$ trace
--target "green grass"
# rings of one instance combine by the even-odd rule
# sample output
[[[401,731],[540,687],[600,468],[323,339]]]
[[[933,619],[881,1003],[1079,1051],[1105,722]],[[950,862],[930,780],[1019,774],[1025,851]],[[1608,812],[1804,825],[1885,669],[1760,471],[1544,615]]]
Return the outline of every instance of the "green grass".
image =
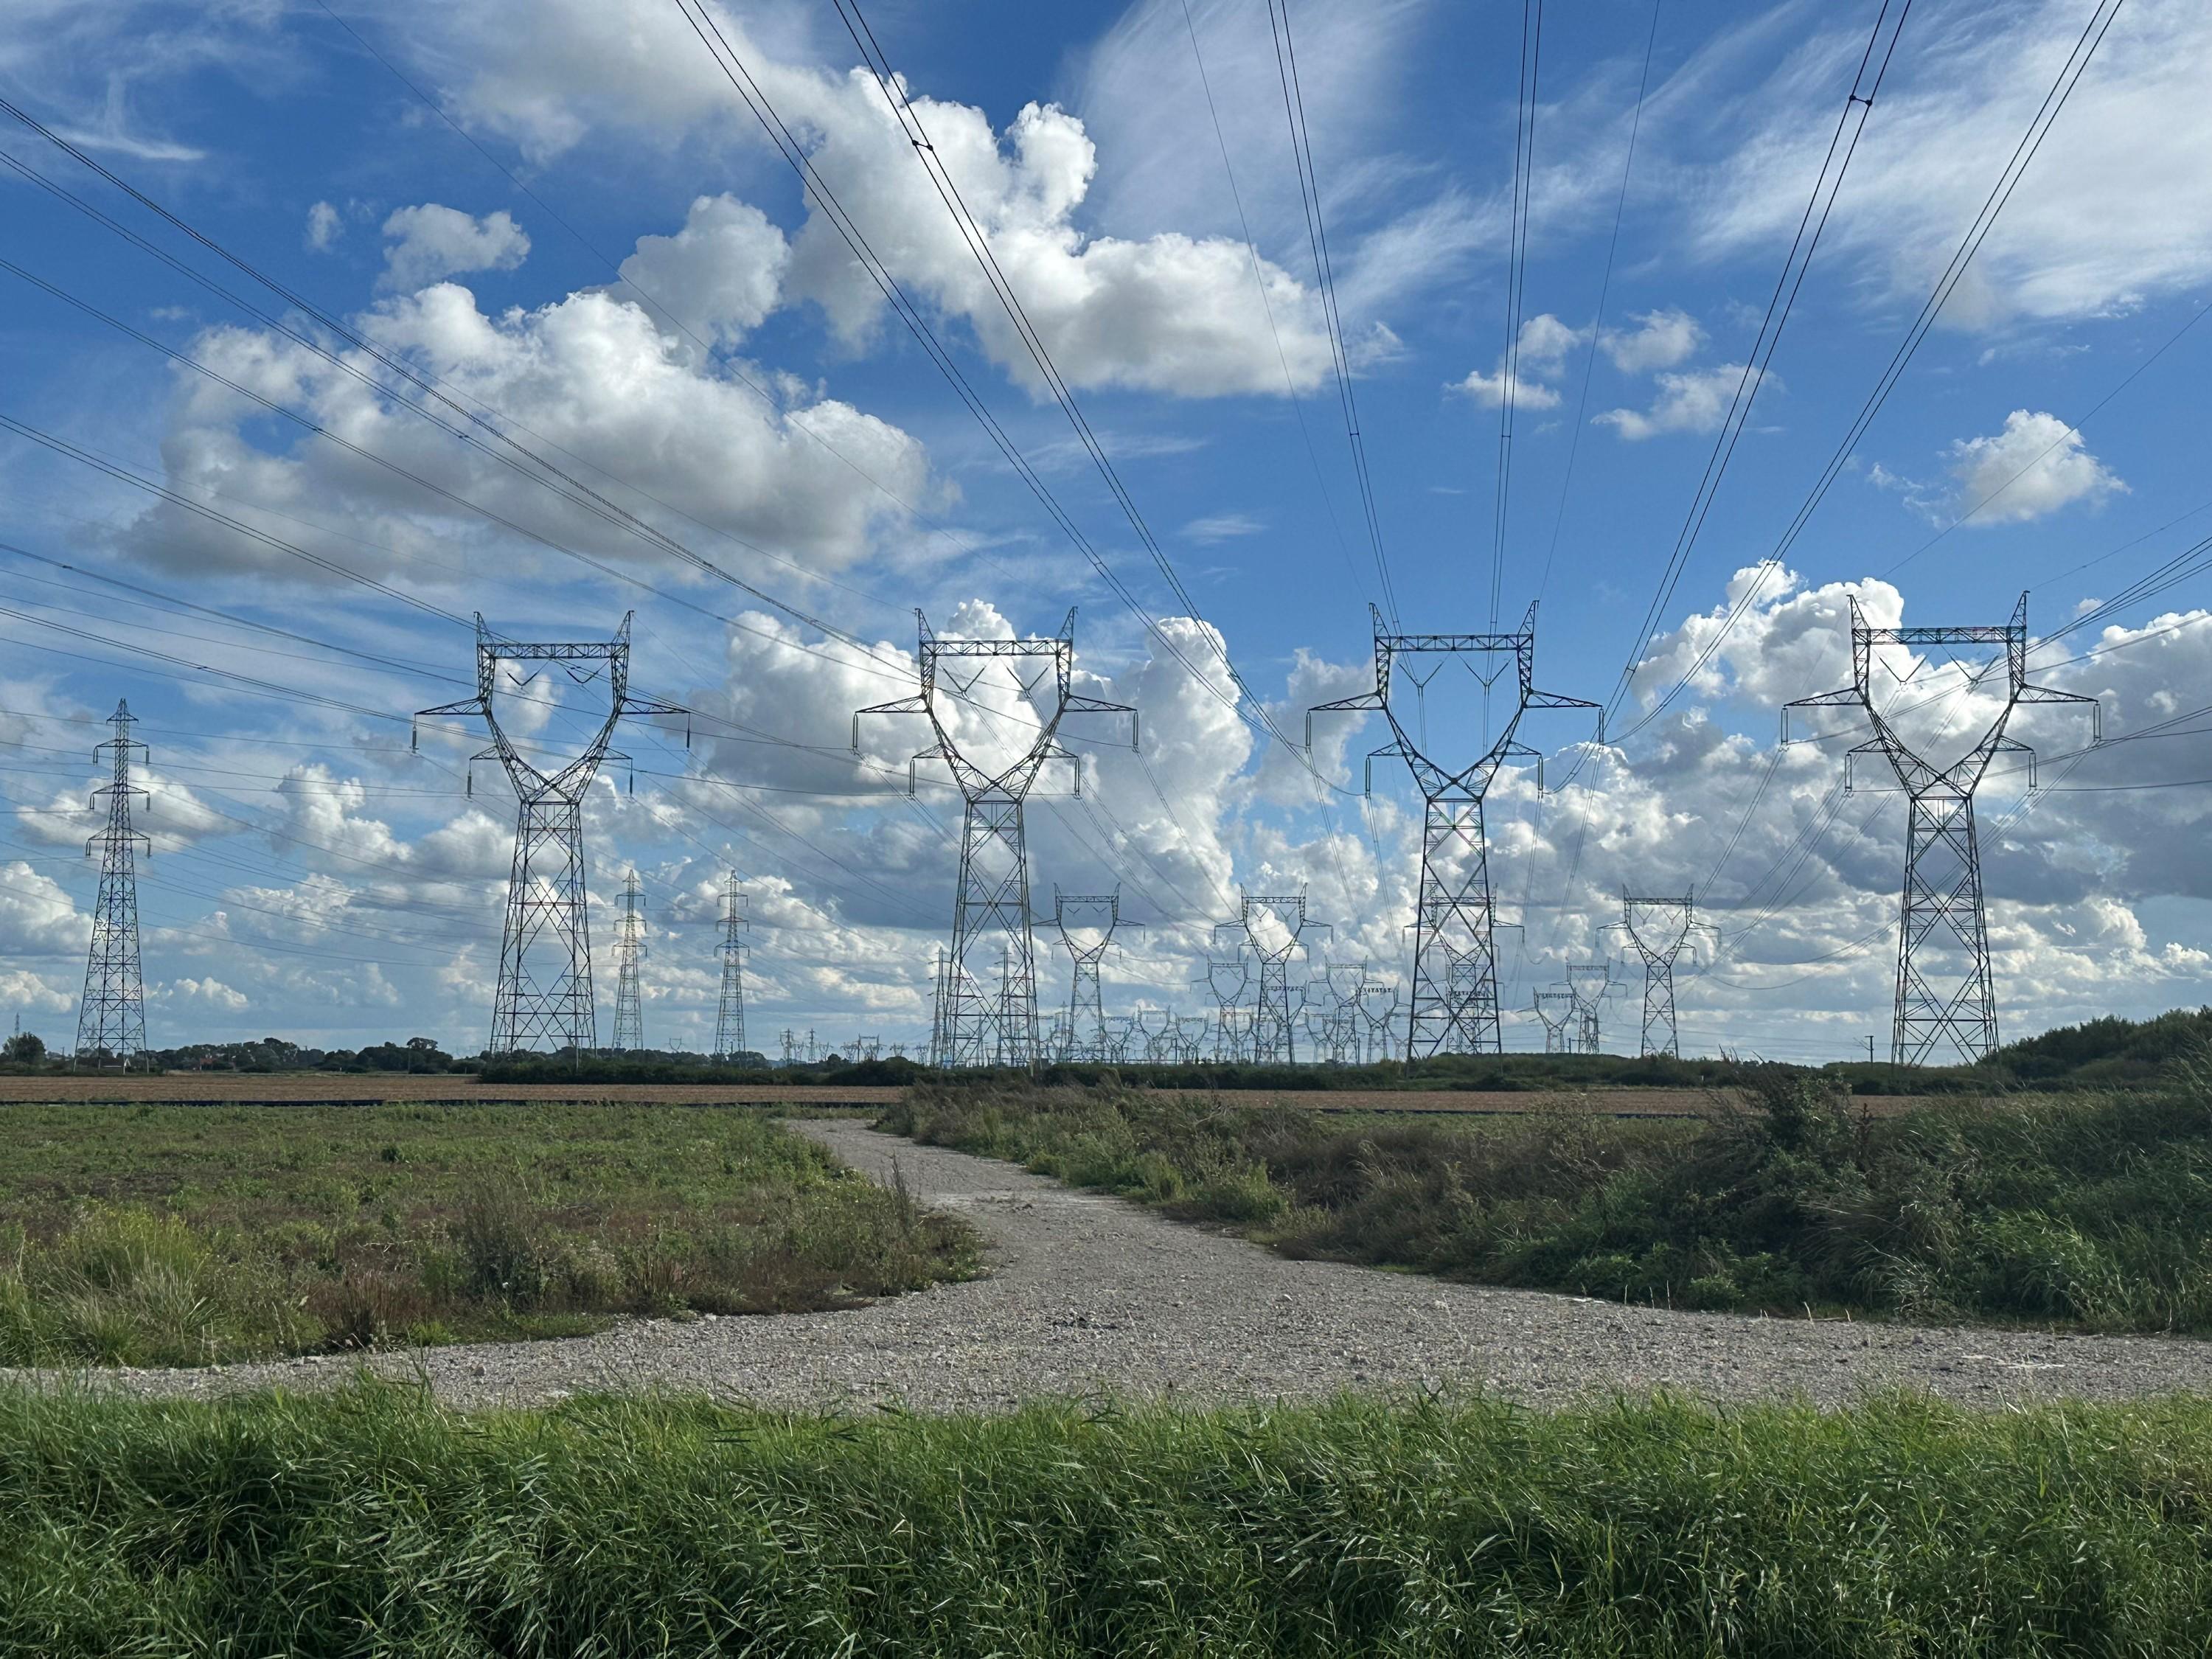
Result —
[[[883,1121],[921,1140],[1014,1160],[1038,1172],[1159,1206],[1185,1218],[1230,1224],[1288,1254],[1413,1269],[1472,1281],[1569,1291],[1611,1299],[1723,1310],[1843,1310],[1932,1320],[1983,1318],[2084,1328],[2212,1334],[2212,1084],[2185,1069],[2158,1092],[1944,1103],[1875,1119],[1802,1073],[1752,1067],[1740,1079],[1756,1103],[1709,1121],[1628,1121],[1558,1103],[1520,1118],[1473,1123],[1411,1118],[1340,1121],[1293,1109],[1259,1109],[1125,1090],[922,1085]]]
[[[1721,1410],[1664,1399],[1544,1415],[1486,1399],[1199,1413],[1037,1407],[1003,1418],[835,1420],[664,1401],[579,1401],[547,1413],[447,1413],[404,1389],[365,1385],[337,1396],[155,1404],[0,1389],[0,1650],[50,1656],[196,1653],[431,1656],[660,1654],[1782,1656],[2179,1655],[2212,1646],[2212,1405],[2199,1400],[1978,1414],[1901,1395],[1832,1414],[1787,1406]]]
[[[830,1308],[972,1272],[976,1244],[968,1228],[840,1168],[823,1150],[748,1109],[520,1104],[462,1107],[4,1106],[0,1119],[0,1364],[192,1364],[377,1344],[568,1334],[598,1328],[617,1314],[731,1314]]]

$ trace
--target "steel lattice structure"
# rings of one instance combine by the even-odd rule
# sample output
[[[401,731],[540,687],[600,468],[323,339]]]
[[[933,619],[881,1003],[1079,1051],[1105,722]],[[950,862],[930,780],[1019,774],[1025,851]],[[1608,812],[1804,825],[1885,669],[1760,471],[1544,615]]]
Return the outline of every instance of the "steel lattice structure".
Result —
[[[1577,1047],[1570,1051],[1595,1055],[1602,1052],[1601,1016],[1602,999],[1612,990],[1612,963],[1604,961],[1567,964],[1567,987],[1574,1000],[1577,1022]]]
[[[1532,992],[1532,1007],[1545,1030],[1545,1052],[1548,1054],[1576,1053],[1580,1031],[1569,1031],[1570,1022],[1578,1020],[1578,1000],[1571,990],[1538,991]]]
[[[1782,737],[1788,742],[1788,708],[1856,706],[1872,726],[1874,737],[1848,751],[1845,784],[1850,788],[1851,763],[1860,754],[1881,754],[1909,799],[1893,1030],[1893,1062],[1918,1066],[1946,1042],[1969,1064],[1998,1046],[1998,1022],[1990,967],[1984,897],[1973,810],[1973,797],[1996,754],[2027,756],[2031,789],[2034,788],[2033,750],[2006,733],[2013,712],[2022,703],[2087,704],[2092,712],[2092,743],[2101,742],[2100,707],[2094,697],[2031,684],[2027,678],[2027,594],[2022,594],[2008,623],[1998,625],[1875,628],[1865,624],[1856,597],[1851,600],[1852,685],[1785,705]],[[1952,765],[1939,768],[1913,751],[1873,701],[1871,678],[1876,651],[1883,647],[1985,645],[2002,647],[2008,679],[2004,708],[1976,742]]]
[[[122,700],[109,721],[116,735],[94,748],[94,757],[108,763],[110,781],[91,794],[92,810],[106,810],[106,827],[87,842],[88,857],[94,847],[100,848],[101,866],[76,1048],[76,1060],[101,1066],[116,1060],[127,1067],[131,1057],[146,1050],[142,963],[135,878],[137,856],[142,848],[150,856],[150,840],[132,826],[132,798],[151,798],[131,782],[133,751],[150,761],[149,750],[130,735],[135,720]]]
[[[1208,957],[1206,978],[1193,983],[1204,986],[1213,996],[1217,1011],[1211,1024],[1213,1058],[1228,1063],[1247,1057],[1242,1051],[1243,1024],[1240,1015],[1243,1001],[1249,985],[1250,967],[1241,953],[1231,958]]]
[[[1062,1058],[1082,1061],[1101,1061],[1115,1058],[1103,1010],[1100,969],[1102,959],[1114,942],[1116,933],[1125,927],[1141,930],[1141,925],[1125,921],[1119,915],[1119,890],[1105,895],[1054,895],[1054,928],[1072,958],[1073,975],[1064,1038],[1054,1050]],[[1095,928],[1100,934],[1092,943],[1084,943],[1076,937],[1076,930],[1089,932]],[[1086,914],[1102,920],[1087,922],[1082,920]]]
[[[1081,763],[1058,740],[1061,722],[1073,713],[1128,714],[1133,749],[1138,741],[1136,713],[1128,707],[1079,695],[1072,689],[1073,609],[1055,637],[1008,640],[939,639],[918,611],[920,690],[916,695],[855,712],[852,747],[859,752],[860,715],[926,715],[934,739],[909,762],[909,792],[915,786],[915,766],[924,759],[944,762],[963,795],[964,806],[961,858],[950,952],[940,963],[930,1061],[937,1066],[1030,1066],[1042,1058],[1036,1010],[1036,966],[1024,816],[1024,803],[1046,763],[1063,760],[1075,768],[1074,793],[1081,793]],[[982,764],[959,745],[941,703],[940,676],[954,680],[954,695],[965,695],[993,663],[1008,664],[1025,699],[1048,678],[1053,683],[1051,711],[1037,720],[1034,737],[1010,764]],[[992,942],[1003,943],[1009,955],[996,995],[988,990],[975,970],[975,957]],[[945,665],[968,662],[985,664],[964,686]],[[1035,680],[1021,681],[1021,664],[1043,664]]]
[[[717,949],[723,958],[714,1057],[726,1062],[745,1051],[744,957],[749,948],[742,937],[747,925],[747,898],[734,870],[726,872],[723,887],[722,939]]]
[[[1623,892],[1623,927],[1643,963],[1644,974],[1640,1054],[1680,1056],[1673,975],[1674,963],[1695,926],[1693,895],[1674,897],[1640,896]]]
[[[534,1049],[588,1049],[597,1043],[580,812],[619,722],[625,715],[686,713],[675,705],[629,694],[630,616],[626,614],[613,640],[602,642],[522,642],[494,635],[480,614],[476,617],[477,694],[473,697],[418,711],[418,717],[469,715],[483,719],[491,735],[492,745],[471,759],[498,758],[515,790],[518,804],[517,830],[489,1049],[494,1053]],[[526,760],[501,723],[495,704],[502,664],[556,663],[576,685],[603,680],[609,694],[606,714],[583,752],[551,773]]]
[[[617,986],[612,1048],[617,1052],[641,1051],[645,1048],[642,1028],[640,969],[647,949],[639,879],[634,868],[626,873],[622,891],[616,942]]]
[[[1257,997],[1253,1007],[1248,1050],[1243,1056],[1256,1063],[1296,1063],[1295,1023],[1287,969],[1291,958],[1306,946],[1305,935],[1311,931],[1328,932],[1331,925],[1311,921],[1307,915],[1305,895],[1299,895],[1248,896],[1242,898],[1238,917],[1215,925],[1215,943],[1219,945],[1225,930],[1242,954],[1247,951],[1261,969]],[[1272,919],[1284,935],[1278,942],[1265,941],[1253,926],[1255,920]]]
[[[1373,760],[1391,756],[1405,761],[1425,801],[1425,834],[1416,913],[1413,991],[1407,1013],[1407,1055],[1409,1060],[1441,1053],[1502,1053],[1495,936],[1498,926],[1483,813],[1486,793],[1505,763],[1517,758],[1541,762],[1541,755],[1518,739],[1520,723],[1530,708],[1597,708],[1597,703],[1536,690],[1532,683],[1536,607],[1532,604],[1517,633],[1407,634],[1391,630],[1373,606],[1375,690],[1317,706],[1308,713],[1308,744],[1314,713],[1381,712],[1390,726],[1392,741],[1367,757],[1366,787],[1371,792]],[[1471,764],[1455,770],[1431,760],[1401,719],[1391,697],[1394,672],[1406,658],[1459,659],[1486,687],[1498,673],[1485,677],[1474,662],[1510,656],[1516,670],[1517,697],[1513,711],[1486,751]],[[1596,740],[1603,741],[1601,713]]]

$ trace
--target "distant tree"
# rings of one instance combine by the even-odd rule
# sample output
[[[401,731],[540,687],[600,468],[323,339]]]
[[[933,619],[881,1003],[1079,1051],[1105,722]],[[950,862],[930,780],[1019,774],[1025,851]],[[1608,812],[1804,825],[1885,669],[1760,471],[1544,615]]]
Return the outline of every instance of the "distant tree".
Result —
[[[33,1032],[21,1031],[10,1036],[0,1047],[0,1056],[10,1062],[23,1064],[37,1064],[46,1057],[46,1046],[40,1036]]]

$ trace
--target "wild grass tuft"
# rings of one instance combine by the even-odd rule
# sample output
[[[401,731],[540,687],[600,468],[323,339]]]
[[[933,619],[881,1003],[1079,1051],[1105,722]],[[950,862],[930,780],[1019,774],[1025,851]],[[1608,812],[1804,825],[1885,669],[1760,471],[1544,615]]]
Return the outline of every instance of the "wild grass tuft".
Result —
[[[736,1411],[684,1400],[579,1400],[551,1412],[446,1413],[409,1389],[364,1384],[339,1396],[163,1404],[0,1389],[0,1650],[55,1656],[185,1652],[554,1656],[728,1652],[908,1655],[1837,1656],[2180,1654],[2212,1644],[2212,1405],[2199,1400],[1978,1414],[1899,1395],[1834,1413],[1779,1406],[1722,1410],[1666,1398],[1545,1414],[1484,1398],[1193,1413],[1156,1407],[1036,1407],[1002,1418],[853,1419]]]

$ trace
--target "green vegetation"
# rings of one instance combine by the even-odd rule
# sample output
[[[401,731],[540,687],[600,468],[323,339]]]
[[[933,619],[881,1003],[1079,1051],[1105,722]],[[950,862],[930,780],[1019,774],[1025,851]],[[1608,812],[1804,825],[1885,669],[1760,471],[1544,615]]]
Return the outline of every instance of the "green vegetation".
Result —
[[[820,1148],[744,1108],[532,1105],[441,1107],[4,1106],[0,1115],[0,1364],[190,1364],[383,1343],[559,1335],[597,1329],[616,1314],[744,1313],[824,1309],[971,1272],[975,1244],[967,1228],[842,1170]]]
[[[2180,1654],[2212,1644],[2212,1406],[2198,1400],[1978,1414],[1900,1395],[1832,1414],[1780,1406],[1722,1411],[1666,1399],[1547,1415],[1486,1400],[1210,1413],[1037,1407],[1002,1418],[839,1421],[665,1401],[576,1401],[549,1413],[446,1413],[400,1389],[363,1385],[338,1396],[160,1404],[0,1391],[0,1649],[62,1658],[132,1653],[544,1656],[662,1654],[1710,1656]]]
[[[1748,1067],[1739,1078],[1752,1103],[1708,1120],[1630,1121],[1561,1103],[1511,1120],[1347,1119],[1127,1090],[921,1085],[883,1124],[919,1139],[1020,1162],[1036,1171],[1160,1206],[1182,1218],[1231,1224],[1287,1254],[1416,1269],[1451,1278],[1714,1310],[1843,1310],[1929,1320],[1979,1317],[2105,1329],[2212,1333],[2212,1081],[2184,1072],[2164,1091],[2101,1097],[2023,1096],[1999,1103],[1939,1101],[1894,1116],[1869,1117],[1817,1079],[1784,1067]]]

